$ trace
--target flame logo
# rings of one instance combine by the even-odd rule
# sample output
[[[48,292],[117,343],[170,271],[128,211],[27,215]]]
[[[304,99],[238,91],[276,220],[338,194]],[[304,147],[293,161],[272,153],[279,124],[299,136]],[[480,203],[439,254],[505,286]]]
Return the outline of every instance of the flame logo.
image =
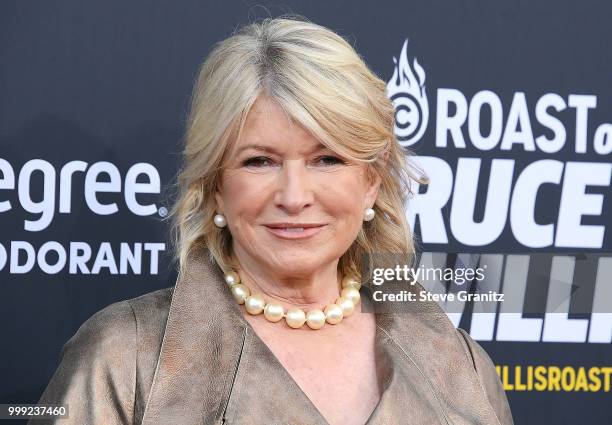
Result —
[[[408,38],[404,43],[398,60],[393,56],[395,66],[393,75],[387,84],[387,94],[393,102],[395,109],[395,134],[399,143],[405,147],[411,146],[419,141],[423,135],[427,126],[429,115],[429,108],[424,84],[425,80],[425,72],[415,58],[411,67],[407,52]]]

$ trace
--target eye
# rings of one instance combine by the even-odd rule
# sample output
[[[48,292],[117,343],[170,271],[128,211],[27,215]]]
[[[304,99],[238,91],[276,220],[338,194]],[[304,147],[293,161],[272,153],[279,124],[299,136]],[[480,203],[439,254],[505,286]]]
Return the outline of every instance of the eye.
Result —
[[[342,164],[346,163],[341,159],[335,156],[329,155],[323,155],[325,156],[320,156],[315,159],[315,163],[320,164],[325,166],[329,166],[341,164]]]
[[[272,162],[270,158],[263,156],[259,156],[255,157],[249,158],[243,161],[242,165],[248,167],[263,167],[272,165]]]

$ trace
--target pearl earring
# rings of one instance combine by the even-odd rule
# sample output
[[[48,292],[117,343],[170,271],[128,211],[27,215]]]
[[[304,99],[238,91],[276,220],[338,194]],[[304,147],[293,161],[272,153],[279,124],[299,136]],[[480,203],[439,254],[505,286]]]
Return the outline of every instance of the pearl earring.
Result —
[[[214,223],[217,227],[222,228],[226,226],[227,225],[227,221],[225,216],[222,214],[216,214],[214,217]]]
[[[364,221],[370,221],[374,219],[375,214],[376,214],[374,209],[372,208],[366,208],[364,212]]]

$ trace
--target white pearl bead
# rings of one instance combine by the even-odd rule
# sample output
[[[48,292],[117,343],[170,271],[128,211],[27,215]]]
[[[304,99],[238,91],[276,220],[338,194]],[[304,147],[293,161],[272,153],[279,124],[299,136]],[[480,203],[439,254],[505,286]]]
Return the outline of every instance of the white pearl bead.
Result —
[[[324,311],[326,318],[327,323],[334,324],[341,322],[343,318],[343,312],[340,306],[336,304],[331,304],[326,306]]]
[[[230,287],[233,295],[235,299],[239,304],[243,304],[248,296],[250,295],[250,291],[249,288],[242,284],[236,284]]]
[[[350,299],[342,297],[338,297],[335,302],[335,304],[339,305],[341,308],[343,312],[343,317],[348,317],[354,312],[355,306],[355,305]]]
[[[364,212],[364,221],[372,221],[375,215],[375,210],[371,208],[367,208]]]
[[[289,327],[296,329],[302,327],[306,320],[306,316],[303,310],[296,308],[292,308],[287,311],[286,318],[286,322]]]
[[[240,283],[240,279],[239,275],[236,272],[232,271],[228,271],[224,276],[226,283],[230,286]]]
[[[341,290],[341,296],[350,300],[355,304],[357,304],[360,300],[360,291],[353,287],[346,287]]]
[[[284,313],[284,309],[282,305],[275,303],[267,303],[264,309],[264,315],[267,320],[271,322],[277,322],[283,319]]]
[[[306,315],[306,324],[312,329],[319,329],[323,327],[325,323],[326,319],[326,315],[322,310],[318,309],[314,309],[309,311]]]
[[[246,298],[245,303],[245,307],[248,313],[254,315],[260,314],[264,309],[265,305],[265,301],[261,295],[256,294],[250,296]]]
[[[214,223],[217,227],[222,228],[226,226],[227,225],[227,221],[225,216],[222,214],[216,214],[214,217]]]
[[[342,288],[351,287],[358,289],[361,287],[361,283],[357,280],[354,278],[349,276],[345,276],[342,280]]]

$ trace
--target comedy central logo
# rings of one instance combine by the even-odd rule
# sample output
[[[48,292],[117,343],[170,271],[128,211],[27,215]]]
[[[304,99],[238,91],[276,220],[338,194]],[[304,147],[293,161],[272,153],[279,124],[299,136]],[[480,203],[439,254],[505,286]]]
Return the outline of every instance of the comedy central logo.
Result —
[[[425,80],[425,72],[415,57],[411,67],[407,51],[408,39],[405,39],[399,58],[392,57],[395,65],[393,76],[387,83],[387,94],[394,104],[395,110],[395,134],[399,143],[405,147],[413,145],[421,139],[427,126],[429,115],[429,108],[424,84]]]

